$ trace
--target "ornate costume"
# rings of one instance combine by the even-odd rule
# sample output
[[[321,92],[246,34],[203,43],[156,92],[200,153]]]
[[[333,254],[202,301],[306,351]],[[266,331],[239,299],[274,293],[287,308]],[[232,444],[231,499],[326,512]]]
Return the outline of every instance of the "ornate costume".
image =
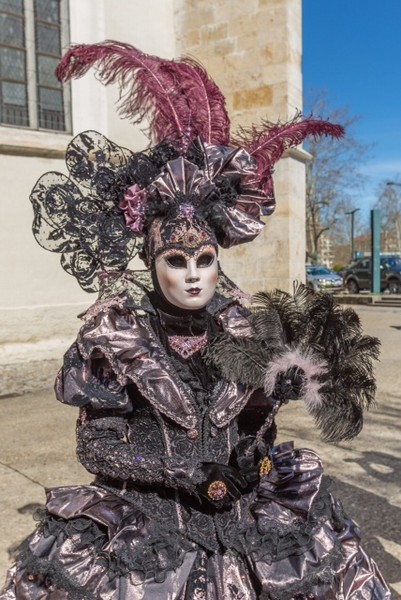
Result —
[[[167,61],[144,55],[134,48],[109,42],[70,50],[58,68],[61,79],[81,74],[99,60],[101,76],[108,82],[120,77],[133,86],[124,103],[128,112],[151,116],[151,130],[157,144],[149,152],[135,154],[90,131],[75,137],[66,154],[70,177],[55,173],[44,174],[32,191],[35,236],[45,248],[62,253],[62,265],[88,292],[100,288],[100,298],[88,311],[77,340],[67,353],[56,383],[57,399],[80,409],[77,431],[77,458],[95,477],[93,484],[49,489],[46,507],[37,530],[24,542],[1,595],[1,600],[86,599],[254,600],[391,598],[376,564],[359,546],[360,533],[331,493],[318,456],[310,450],[295,450],[290,442],[276,446],[274,417],[281,404],[292,398],[304,398],[327,439],[351,438],[361,428],[362,412],[375,395],[370,363],[377,354],[378,341],[362,335],[356,315],[298,287],[294,297],[278,292],[260,296],[257,308],[245,308],[245,295],[217,269],[217,245],[227,247],[254,239],[264,225],[260,217],[273,211],[272,167],[287,146],[298,144],[307,134],[341,135],[340,127],[319,121],[300,120],[243,133],[241,146],[229,142],[229,124],[220,91],[196,63]],[[141,254],[149,270],[136,272],[125,269],[141,238]],[[338,382],[356,381],[348,391],[338,389]],[[340,367],[346,357],[347,373]]]

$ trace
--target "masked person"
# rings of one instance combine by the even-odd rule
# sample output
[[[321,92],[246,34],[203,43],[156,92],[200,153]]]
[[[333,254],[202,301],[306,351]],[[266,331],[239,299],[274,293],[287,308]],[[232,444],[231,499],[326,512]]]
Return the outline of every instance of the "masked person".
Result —
[[[146,153],[134,153],[113,143],[97,132],[84,132],[72,140],[65,157],[70,176],[47,172],[35,185],[31,197],[35,215],[34,233],[41,246],[62,253],[62,265],[89,292],[100,288],[99,300],[88,310],[76,342],[67,353],[55,386],[59,401],[79,408],[77,452],[80,461],[95,478],[93,484],[49,489],[45,511],[37,530],[24,542],[1,595],[1,600],[66,599],[198,599],[389,598],[389,592],[373,560],[360,547],[358,530],[329,491],[318,456],[310,450],[295,450],[290,442],[275,447],[274,415],[289,398],[313,397],[311,408],[328,437],[343,439],[359,432],[361,409],[371,401],[372,385],[353,396],[352,389],[340,407],[344,418],[339,419],[328,391],[331,379],[342,380],[338,365],[350,342],[359,343],[367,377],[378,342],[361,335],[355,317],[328,304],[320,312],[337,314],[336,373],[332,369],[320,333],[320,353],[310,355],[310,312],[322,298],[299,288],[295,309],[284,292],[263,296],[256,312],[245,307],[246,296],[219,270],[218,249],[253,240],[264,226],[261,217],[274,211],[274,197],[271,176],[273,166],[287,146],[299,144],[306,135],[342,135],[341,127],[320,121],[296,119],[286,124],[264,124],[237,142],[230,140],[229,123],[220,91],[195,62],[168,61],[145,55],[131,46],[107,42],[70,49],[57,70],[61,80],[81,75],[96,62],[106,83],[120,78],[131,87],[125,107],[129,114],[149,115],[154,144]],[[133,272],[126,268],[138,245],[147,270]],[[353,318],[353,341],[343,331]]]

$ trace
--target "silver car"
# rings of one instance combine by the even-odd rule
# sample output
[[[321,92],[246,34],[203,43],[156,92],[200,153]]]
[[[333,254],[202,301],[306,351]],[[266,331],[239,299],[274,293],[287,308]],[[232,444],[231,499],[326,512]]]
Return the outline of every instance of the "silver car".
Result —
[[[344,289],[342,277],[334,271],[322,265],[306,265],[306,284],[314,290],[319,291],[338,292]]]

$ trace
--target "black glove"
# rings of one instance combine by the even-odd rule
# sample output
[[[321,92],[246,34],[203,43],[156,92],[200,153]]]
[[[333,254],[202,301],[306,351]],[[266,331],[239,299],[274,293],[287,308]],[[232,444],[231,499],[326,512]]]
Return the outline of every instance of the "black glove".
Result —
[[[203,463],[201,469],[206,479],[197,486],[197,491],[200,496],[218,509],[224,508],[230,509],[233,501],[238,500],[241,496],[241,489],[247,488],[247,483],[238,470],[231,466],[217,463]]]
[[[294,366],[284,372],[279,374],[276,381],[273,393],[273,396],[282,402],[285,402],[291,400],[298,400],[302,393],[302,389],[305,382],[305,375],[304,370],[296,366]]]

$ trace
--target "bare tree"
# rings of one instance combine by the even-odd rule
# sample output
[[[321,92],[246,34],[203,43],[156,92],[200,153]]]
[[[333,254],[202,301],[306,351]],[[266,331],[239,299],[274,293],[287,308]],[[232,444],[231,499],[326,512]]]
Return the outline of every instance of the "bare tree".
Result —
[[[381,217],[381,250],[385,252],[401,252],[401,183],[390,185],[386,182],[383,182],[379,189],[378,199],[374,208],[380,209]]]
[[[339,140],[331,138],[311,138],[305,144],[305,149],[313,156],[306,166],[306,234],[307,260],[319,260],[320,239],[329,231],[332,242],[337,244],[346,243],[350,238],[350,220],[344,214],[354,208],[351,191],[362,187],[365,182],[358,169],[367,157],[369,146],[363,144],[353,135],[353,127],[359,119],[355,116],[351,115],[346,107],[331,109],[326,92],[320,92],[315,94],[307,106],[307,111],[328,120],[342,124],[345,128],[346,134],[344,138]]]

